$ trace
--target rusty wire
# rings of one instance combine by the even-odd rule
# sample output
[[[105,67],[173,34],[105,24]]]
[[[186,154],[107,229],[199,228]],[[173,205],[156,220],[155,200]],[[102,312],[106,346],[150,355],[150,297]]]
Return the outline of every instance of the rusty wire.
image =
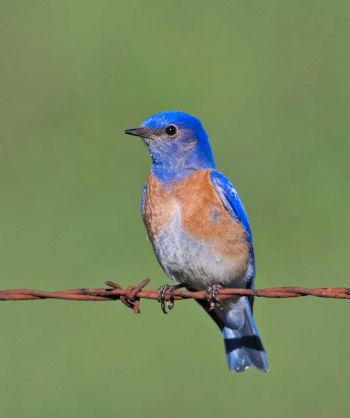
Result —
[[[14,301],[52,299],[57,299],[83,301],[110,301],[119,300],[125,305],[130,308],[136,313],[140,313],[140,299],[148,299],[159,300],[159,293],[158,289],[146,290],[143,288],[150,283],[150,279],[144,279],[137,286],[131,285],[126,288],[122,288],[119,284],[111,281],[106,281],[107,288],[82,288],[59,291],[46,291],[30,289],[16,289],[0,290],[0,301]],[[310,296],[326,298],[345,299],[350,299],[350,288],[307,288],[288,286],[282,287],[259,289],[227,288],[223,288],[219,290],[218,295],[220,299],[227,299],[233,296],[250,296],[270,298],[289,298],[305,296]],[[208,291],[192,291],[175,289],[165,291],[164,299],[169,302],[181,300],[190,299],[203,300],[208,299]]]

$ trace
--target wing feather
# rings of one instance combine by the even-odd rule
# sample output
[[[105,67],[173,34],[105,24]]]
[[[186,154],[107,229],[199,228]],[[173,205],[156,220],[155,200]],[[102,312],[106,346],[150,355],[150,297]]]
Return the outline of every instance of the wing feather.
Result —
[[[252,271],[250,283],[250,287],[254,287],[253,284],[255,273],[255,265],[254,254],[253,239],[251,230],[247,214],[243,204],[239,195],[237,191],[231,182],[220,172],[216,170],[212,170],[210,177],[215,189],[224,205],[234,219],[242,225],[246,233],[249,244],[251,257]]]

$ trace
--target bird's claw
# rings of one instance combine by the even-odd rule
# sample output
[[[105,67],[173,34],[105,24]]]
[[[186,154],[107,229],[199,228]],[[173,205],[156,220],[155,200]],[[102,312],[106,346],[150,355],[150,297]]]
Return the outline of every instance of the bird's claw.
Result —
[[[207,300],[209,304],[209,310],[211,310],[215,308],[216,307],[220,307],[221,299],[219,293],[222,286],[217,284],[213,284],[215,285],[210,285],[207,290]]]
[[[160,304],[161,304],[161,308],[164,314],[167,314],[169,310],[173,309],[174,307],[174,291],[176,287],[177,286],[167,285],[163,285],[158,289],[157,294],[157,299]],[[167,292],[169,292],[169,296],[167,298]]]

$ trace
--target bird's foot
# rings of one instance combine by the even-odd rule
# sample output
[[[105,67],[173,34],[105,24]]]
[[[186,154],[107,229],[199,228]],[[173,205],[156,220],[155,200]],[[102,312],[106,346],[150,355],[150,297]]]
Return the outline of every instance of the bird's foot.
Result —
[[[222,286],[218,284],[214,284],[210,286],[209,286],[207,290],[207,300],[209,304],[209,310],[211,310],[215,308],[216,307],[220,307],[221,299],[219,293]]]
[[[157,294],[157,299],[160,304],[161,304],[161,308],[164,314],[167,314],[169,310],[173,309],[175,300],[174,297],[174,290],[183,287],[182,285],[169,285],[165,284],[167,285],[163,285],[158,289]]]

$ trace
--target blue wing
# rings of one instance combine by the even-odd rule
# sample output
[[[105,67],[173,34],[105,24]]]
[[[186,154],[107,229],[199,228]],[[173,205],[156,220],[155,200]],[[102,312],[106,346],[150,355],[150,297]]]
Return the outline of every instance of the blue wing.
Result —
[[[243,371],[247,368],[252,366],[263,371],[268,371],[268,360],[252,315],[253,303],[253,297],[242,297],[236,303],[236,307],[229,306],[227,310],[223,312],[219,312],[215,311],[210,315],[215,319],[223,331],[227,359],[230,370],[237,371]],[[230,181],[219,171],[213,170],[211,173],[211,179],[215,189],[226,208],[234,219],[242,225],[246,233],[250,248],[250,279],[247,287],[254,288],[255,264],[254,257],[253,240],[248,218],[245,209],[238,193]],[[243,324],[239,329],[232,325],[231,319],[237,315],[237,305],[242,310],[244,319]],[[225,315],[223,321],[221,314]]]
[[[248,218],[245,209],[238,193],[231,182],[220,172],[214,169],[211,173],[211,179],[215,188],[215,189],[227,210],[228,210],[233,218],[242,225],[247,235],[248,240],[250,248],[252,270],[250,282],[250,287],[254,287],[255,265],[254,255],[253,240]]]
[[[147,190],[147,180],[144,184],[143,188],[141,204],[141,212],[143,218],[144,215],[144,208],[145,198]]]

